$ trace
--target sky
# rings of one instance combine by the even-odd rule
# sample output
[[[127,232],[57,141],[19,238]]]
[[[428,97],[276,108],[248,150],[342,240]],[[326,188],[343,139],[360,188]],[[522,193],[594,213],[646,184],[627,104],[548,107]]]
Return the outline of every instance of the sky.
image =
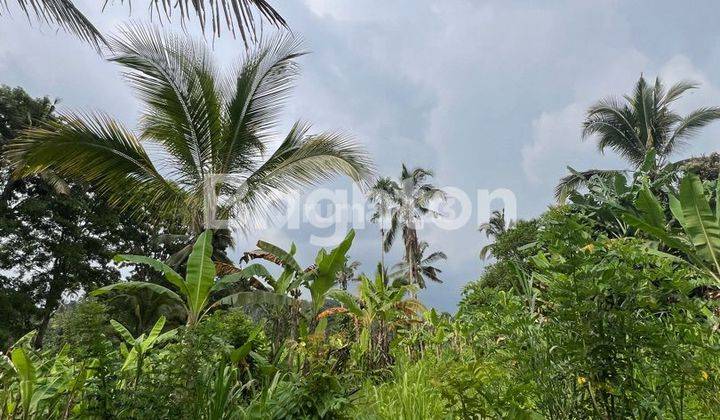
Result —
[[[676,105],[682,114],[699,106],[720,105],[720,31],[715,30],[720,7],[714,1],[694,1],[691,6],[674,1],[577,1],[347,0],[274,0],[274,4],[311,53],[301,59],[302,73],[282,119],[285,131],[296,120],[312,122],[314,130],[337,130],[352,136],[370,152],[380,175],[399,177],[401,163],[433,169],[437,185],[458,188],[468,194],[475,209],[469,222],[455,230],[444,230],[430,224],[420,231],[421,238],[448,255],[448,261],[439,263],[444,284],[432,284],[419,296],[427,305],[453,312],[465,284],[478,278],[485,264],[477,256],[487,239],[476,230],[485,212],[478,210],[477,190],[509,189],[516,196],[518,217],[527,219],[541,214],[553,201],[553,188],[568,166],[578,169],[626,167],[615,154],[600,154],[591,140],[582,141],[580,134],[584,112],[594,102],[606,96],[629,93],[641,73],[650,79],[659,75],[667,84],[687,78],[702,84]],[[35,95],[61,98],[61,111],[101,110],[133,128],[141,106],[121,77],[117,66],[104,61],[89,46],[64,33],[43,25],[31,24],[16,10],[12,16],[0,16],[0,83],[22,87]],[[236,254],[252,248],[259,237],[285,247],[293,240],[300,245],[298,259],[309,266],[318,248],[308,245],[310,236],[324,233],[304,223],[298,231],[277,227],[249,234],[238,241]],[[101,14],[95,0],[79,0],[78,5],[103,32],[111,34],[123,22],[146,19],[145,11],[135,2],[131,17],[127,5],[112,4]],[[370,274],[379,258],[379,230],[371,224],[358,233],[350,255],[362,263],[362,270]],[[720,123],[703,130],[676,158],[717,151]],[[219,63],[230,67],[243,56],[243,43],[228,36],[214,42],[213,48]],[[204,37],[195,24],[188,25],[189,36]],[[399,243],[387,259],[396,262],[401,256]],[[349,188],[345,180],[327,186]]]

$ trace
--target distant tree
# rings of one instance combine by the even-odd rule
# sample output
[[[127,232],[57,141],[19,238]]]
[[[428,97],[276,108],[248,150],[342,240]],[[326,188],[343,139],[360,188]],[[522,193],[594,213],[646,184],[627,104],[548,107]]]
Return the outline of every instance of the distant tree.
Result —
[[[380,177],[371,188],[369,194],[369,198],[374,206],[374,211],[371,217],[371,222],[380,224],[380,239],[381,261],[381,265],[385,270],[385,262],[384,260],[386,251],[384,246],[385,234],[385,222],[390,213],[392,207],[399,191],[399,187],[395,181],[387,177]],[[383,275],[384,271],[381,271],[381,276]]]
[[[438,277],[442,270],[434,266],[436,262],[447,259],[446,253],[439,251],[433,252],[428,255],[425,254],[429,246],[428,243],[423,241],[418,244],[417,252],[413,253],[414,260],[412,262],[404,261],[397,265],[398,272],[390,277],[402,279],[407,283],[407,279],[412,279],[411,275],[415,275],[414,284],[421,288],[425,288],[428,280],[440,283],[443,281]]]
[[[671,109],[670,105],[688,91],[697,88],[698,84],[686,81],[676,83],[667,90],[658,77],[652,86],[641,76],[632,93],[621,98],[611,97],[601,100],[590,108],[583,123],[583,138],[597,136],[597,148],[602,152],[609,148],[615,151],[636,169],[643,165],[648,152],[654,152],[655,165],[659,170],[670,165],[669,157],[702,128],[714,121],[720,119],[720,107],[701,107],[684,116],[679,115]],[[612,177],[620,171],[594,169],[578,172],[570,168],[572,173],[562,179],[556,189],[556,197],[560,197],[586,183],[592,176]]]
[[[37,328],[36,344],[41,344],[50,318],[64,300],[93,288],[120,280],[120,273],[110,262],[114,254],[122,252],[145,252],[157,255],[166,255],[165,247],[152,240],[157,231],[153,225],[140,223],[132,218],[109,209],[96,193],[80,184],[64,184],[52,174],[30,177],[20,180],[12,179],[7,163],[3,163],[0,173],[0,186],[3,192],[0,208],[0,316],[0,347],[32,329]],[[23,129],[48,120],[56,120],[53,101],[48,98],[33,98],[21,89],[0,86],[0,141],[3,145],[13,138]],[[53,185],[61,182],[64,187],[61,192]],[[145,276],[141,271],[138,275],[151,279],[159,278]]]
[[[512,226],[512,222],[508,225],[505,219],[505,209],[493,211],[490,219],[486,222],[480,225],[479,231],[485,233],[488,239],[497,237],[506,232],[507,228]],[[493,243],[490,243],[482,248],[480,254],[480,258],[484,260],[492,253]]]
[[[418,225],[424,215],[440,215],[429,207],[434,200],[444,200],[446,196],[442,190],[427,181],[434,175],[431,171],[421,168],[408,169],[403,163],[399,182],[391,186],[395,191],[392,197],[393,201],[390,211],[390,226],[385,236],[384,244],[385,252],[389,251],[393,244],[398,231],[402,232],[404,251],[404,263],[407,268],[407,280],[409,284],[415,284],[422,288],[426,285],[419,269],[418,260],[421,256],[421,244],[417,232]]]

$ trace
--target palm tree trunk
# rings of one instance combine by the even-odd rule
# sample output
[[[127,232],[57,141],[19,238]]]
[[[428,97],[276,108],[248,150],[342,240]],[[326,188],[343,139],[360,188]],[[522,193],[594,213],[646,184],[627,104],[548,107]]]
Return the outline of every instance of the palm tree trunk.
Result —
[[[417,235],[415,229],[408,227],[404,228],[405,255],[405,259],[408,269],[408,280],[409,284],[415,284],[419,287],[420,285],[418,281],[416,261]],[[413,289],[412,297],[416,299],[417,297],[417,291]]]
[[[384,227],[381,226],[381,239],[380,243],[381,255],[381,277],[383,281],[384,284],[385,281],[385,265],[384,258],[385,254],[384,247],[384,242],[385,232]]]

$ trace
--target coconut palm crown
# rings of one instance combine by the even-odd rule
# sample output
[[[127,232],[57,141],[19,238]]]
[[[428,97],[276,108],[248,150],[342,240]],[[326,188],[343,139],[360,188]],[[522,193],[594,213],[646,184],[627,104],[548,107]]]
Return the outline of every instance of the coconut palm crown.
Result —
[[[363,149],[347,137],[331,132],[310,135],[308,124],[296,122],[270,154],[283,105],[298,73],[297,58],[303,54],[299,41],[287,35],[280,35],[247,53],[241,65],[227,75],[218,70],[206,45],[153,28],[151,26],[126,26],[111,42],[114,55],[109,59],[125,68],[124,76],[144,104],[137,136],[118,122],[103,114],[65,115],[58,121],[27,131],[8,146],[7,156],[16,168],[16,175],[24,176],[50,170],[61,176],[86,181],[109,199],[110,204],[131,211],[145,211],[160,219],[182,220],[188,231],[196,235],[208,228],[215,219],[233,220],[240,230],[251,229],[255,221],[263,220],[277,210],[282,196],[303,187],[315,185],[338,175],[345,175],[364,185],[371,177],[371,162]]]
[[[404,250],[404,262],[408,268],[407,275],[408,284],[412,284],[424,287],[425,283],[417,261],[422,252],[417,230],[424,216],[428,215],[437,216],[441,215],[436,211],[431,209],[431,205],[434,200],[446,200],[446,195],[444,191],[429,182],[433,175],[432,171],[422,168],[410,169],[403,164],[399,183],[392,182],[381,188],[387,188],[388,195],[393,201],[389,211],[390,217],[390,225],[385,235],[384,246],[386,252],[390,250],[396,237],[398,230],[402,231]]]
[[[599,101],[588,110],[583,126],[582,138],[595,137],[600,152],[610,149],[615,151],[636,169],[642,166],[648,153],[655,153],[655,167],[661,169],[669,164],[669,158],[703,127],[720,118],[720,107],[701,107],[683,116],[672,110],[671,105],[685,93],[698,87],[697,83],[686,81],[678,82],[667,89],[658,77],[651,86],[641,75],[632,93],[621,98],[610,97]],[[584,184],[593,176],[612,177],[621,171],[595,169],[579,172],[570,168],[571,174],[563,178],[556,189],[556,196],[560,197]]]

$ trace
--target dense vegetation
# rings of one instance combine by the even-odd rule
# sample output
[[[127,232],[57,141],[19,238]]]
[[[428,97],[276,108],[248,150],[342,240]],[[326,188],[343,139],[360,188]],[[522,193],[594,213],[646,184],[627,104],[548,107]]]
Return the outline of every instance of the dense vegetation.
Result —
[[[653,86],[640,79],[632,96],[602,101],[588,111],[584,133],[627,157],[631,170],[572,172],[557,189],[562,201],[534,219],[509,223],[500,209],[479,229],[494,241],[477,252],[493,259],[478,279],[467,284],[456,314],[438,313],[417,299],[418,288],[442,287],[438,264],[448,257],[421,239],[421,218],[438,216],[431,204],[445,198],[427,169],[402,166],[399,179],[375,178],[369,158],[355,141],[331,132],[310,135],[307,125],[296,124],[273,152],[267,150],[302,51],[292,38],[280,37],[251,53],[229,81],[214,67],[209,51],[192,42],[143,26],[133,26],[112,40],[113,56],[146,106],[136,135],[105,115],[57,115],[49,99],[33,99],[20,89],[0,88],[0,133],[3,146],[2,197],[0,204],[0,346],[0,418],[402,418],[720,418],[720,186],[717,155],[676,162],[668,160],[678,145],[720,116],[717,108],[703,108],[682,117],[672,112],[671,103],[695,85],[685,82],[666,89],[658,79]],[[380,261],[375,269],[360,275],[350,257],[355,231],[332,249],[318,251],[314,261],[297,261],[297,245],[260,242],[236,261],[228,256],[233,244],[229,227],[215,225],[215,219],[236,219],[241,229],[252,229],[254,219],[271,215],[277,196],[336,177],[345,175],[368,188],[380,229]],[[166,166],[160,171],[145,146],[152,141],[164,154]],[[402,261],[386,265],[385,253],[402,241]],[[210,215],[205,205],[208,184],[217,199]],[[236,176],[214,180],[214,173]]]

